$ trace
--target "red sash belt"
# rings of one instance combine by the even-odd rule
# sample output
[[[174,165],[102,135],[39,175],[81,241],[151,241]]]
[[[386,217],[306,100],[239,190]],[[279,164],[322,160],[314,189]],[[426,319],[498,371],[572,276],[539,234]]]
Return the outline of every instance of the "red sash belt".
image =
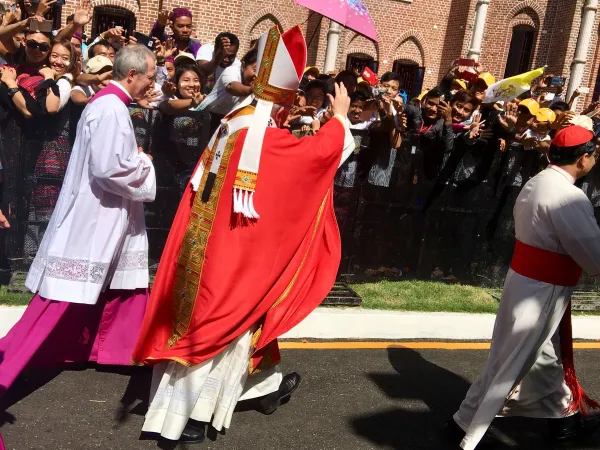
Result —
[[[517,273],[528,278],[555,285],[573,287],[577,285],[582,274],[582,270],[574,260],[569,255],[556,253],[534,247],[517,240],[511,265],[511,268]]]

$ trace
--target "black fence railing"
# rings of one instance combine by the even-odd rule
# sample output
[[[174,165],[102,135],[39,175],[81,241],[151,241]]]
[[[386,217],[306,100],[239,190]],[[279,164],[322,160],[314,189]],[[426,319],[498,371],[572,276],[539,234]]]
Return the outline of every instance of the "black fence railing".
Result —
[[[421,150],[409,135],[400,149],[391,149],[387,134],[356,131],[355,136],[358,151],[340,168],[334,181],[336,213],[342,239],[343,254],[339,273],[357,281],[389,278],[443,279],[500,288],[509,265],[514,243],[512,208],[522,185],[532,176],[545,167],[545,156],[533,151],[522,151],[511,147],[505,152],[499,152],[495,146],[482,141],[473,146],[464,145],[459,139],[451,152]],[[0,208],[9,214],[11,229],[0,232],[0,266],[5,272],[26,270],[35,255],[56,201],[73,142],[75,126],[81,110],[70,104],[59,114],[30,122],[10,114],[0,115],[0,159],[5,167]],[[158,185],[156,201],[146,205],[146,222],[150,244],[150,265],[156,267],[183,189],[218,120],[203,112],[190,112],[187,116],[173,117],[161,115],[158,111],[131,107],[130,111],[139,145],[154,158]],[[600,165],[582,182],[582,188],[591,199],[600,218]],[[597,290],[594,281],[584,277],[580,289]]]

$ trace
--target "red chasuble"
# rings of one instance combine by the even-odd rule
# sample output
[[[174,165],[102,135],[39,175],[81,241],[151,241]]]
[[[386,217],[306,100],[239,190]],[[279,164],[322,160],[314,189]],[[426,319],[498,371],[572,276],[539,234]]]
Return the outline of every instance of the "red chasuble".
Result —
[[[133,357],[133,363],[150,365],[171,359],[187,366],[196,365],[218,354],[242,334],[258,324],[253,341],[254,351],[250,366],[251,373],[278,361],[277,338],[300,322],[321,303],[335,282],[341,254],[341,244],[333,207],[333,179],[341,159],[346,128],[335,117],[321,128],[317,135],[299,139],[282,129],[268,128],[264,139],[254,202],[261,219],[250,221],[233,212],[233,187],[246,129],[229,137],[210,199],[206,204],[201,199],[208,171],[204,173],[197,193],[188,185],[178,210],[163,253]],[[214,154],[207,149],[201,157],[205,167],[210,168]],[[250,114],[253,108],[249,106],[237,114]]]

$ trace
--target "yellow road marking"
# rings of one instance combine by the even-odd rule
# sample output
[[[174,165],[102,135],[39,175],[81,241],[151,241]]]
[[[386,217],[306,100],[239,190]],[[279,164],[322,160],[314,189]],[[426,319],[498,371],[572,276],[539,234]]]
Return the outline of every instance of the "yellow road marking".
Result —
[[[380,349],[397,348],[420,349],[466,350],[485,350],[490,348],[490,342],[392,342],[382,342],[366,341],[344,342],[337,341],[329,342],[296,342],[288,341],[279,343],[280,349],[313,349],[317,350],[350,349]],[[576,349],[600,349],[600,342],[575,342],[572,346]]]

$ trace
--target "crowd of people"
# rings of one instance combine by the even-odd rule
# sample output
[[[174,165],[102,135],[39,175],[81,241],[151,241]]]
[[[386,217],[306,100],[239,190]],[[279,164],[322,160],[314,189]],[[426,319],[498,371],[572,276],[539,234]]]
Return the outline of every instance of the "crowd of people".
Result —
[[[44,146],[34,170],[52,174],[59,183],[40,194],[51,207],[45,213],[49,223],[26,280],[34,296],[23,318],[0,343],[4,356],[0,388],[7,389],[22,370],[37,360],[44,345],[57,351],[42,354],[54,363],[83,360],[109,364],[137,363],[156,366],[145,430],[173,440],[200,442],[205,433],[198,423],[212,422],[216,429],[228,427],[238,400],[260,399],[260,410],[270,414],[296,390],[301,379],[295,372],[284,376],[275,366],[279,358],[276,338],[306,317],[320,302],[335,282],[341,251],[336,219],[344,229],[344,210],[333,208],[333,201],[362,178],[375,185],[389,187],[393,168],[403,165],[414,185],[428,181],[433,187],[422,207],[426,211],[450,180],[477,181],[478,172],[502,153],[501,176],[507,186],[520,187],[550,164],[556,167],[539,179],[547,186],[563,183],[573,203],[560,214],[562,228],[550,221],[543,248],[554,246],[557,232],[568,234],[574,216],[589,239],[600,235],[586,197],[570,185],[594,167],[600,135],[599,103],[587,104],[580,115],[570,110],[579,92],[567,100],[553,75],[544,75],[520,97],[500,102],[485,102],[487,93],[496,80],[481,64],[458,59],[438,84],[419,93],[407,93],[398,74],[386,72],[373,84],[351,70],[322,75],[316,67],[306,67],[306,47],[298,26],[288,31],[286,41],[274,27],[242,56],[238,37],[229,32],[219,33],[212,44],[193,39],[194,17],[185,7],[160,12],[149,36],[113,28],[87,40],[82,31],[92,18],[92,6],[85,0],[59,31],[44,28],[54,0],[42,0],[34,6],[23,4],[6,12],[0,32],[0,110],[26,124],[57,114],[70,102],[85,108],[78,123],[71,154],[61,156]],[[175,217],[151,295],[148,291],[148,252],[143,203],[154,201],[157,189],[153,160],[136,141],[128,107],[132,103],[167,116],[184,116],[192,111],[210,112],[212,139],[183,184],[183,199]],[[549,344],[568,306],[568,289],[547,296],[556,307],[551,316],[524,324],[532,330],[521,354],[496,354],[489,364],[509,364],[500,383],[492,380],[496,366],[488,368],[448,427],[466,448],[474,448],[510,394],[508,387],[493,399],[502,405],[484,403],[487,392],[520,382]],[[539,284],[572,286],[541,277],[527,264],[517,269],[536,282],[513,281],[504,304],[519,303],[523,289],[538,293]],[[586,249],[575,237],[564,247],[579,265],[592,273],[600,262],[598,242]],[[561,392],[549,392],[577,413],[586,399],[572,372]],[[517,227],[517,237],[529,242],[530,217]],[[510,312],[503,314],[503,330],[497,341],[511,335]],[[288,59],[273,51],[287,42],[303,43],[289,48]],[[82,329],[98,331],[83,344],[76,336]],[[558,436],[562,439],[580,432],[579,421]],[[543,191],[523,192],[540,204]],[[358,161],[371,158],[368,171],[361,172]],[[571,270],[571,266],[549,250],[547,255]],[[546,367],[561,363],[556,355],[547,356]],[[0,213],[0,227],[9,228],[9,220]],[[140,330],[122,338],[121,330]],[[578,388],[579,398],[564,400]],[[68,337],[56,331],[71,326]],[[478,154],[476,165],[464,162]],[[370,145],[362,140],[369,133]]]
[[[291,114],[285,127],[298,136],[316,133],[332,116],[326,94],[332,94],[334,83],[343,82],[352,98],[350,118],[352,129],[379,135],[378,143],[389,148],[391,154],[381,166],[374,155],[360,155],[362,159],[375,159],[375,169],[369,175],[370,182],[376,177],[375,184],[387,186],[396,158],[412,170],[414,185],[422,176],[443,186],[461,165],[460,158],[449,156],[485,146],[488,156],[498,152],[506,153],[503,178],[507,184],[519,186],[547,164],[545,156],[552,136],[561,128],[571,123],[575,114],[570,108],[579,92],[570,99],[563,99],[563,86],[549,86],[552,75],[545,75],[525,94],[506,102],[482,103],[487,90],[497,80],[478,63],[471,67],[460,66],[458,59],[437,86],[425,90],[412,99],[403,89],[402,79],[393,72],[384,73],[375,88],[361,78],[362,74],[347,70],[334,74],[321,74],[315,66],[306,68]],[[36,5],[7,9],[0,30],[0,56],[5,62],[1,71],[0,100],[7,111],[15,111],[27,120],[57,113],[70,102],[84,107],[112,78],[112,66],[116,53],[125,46],[135,44],[137,33],[126,37],[123,29],[117,26],[87,40],[82,31],[92,18],[91,4],[85,0],[67,20],[65,27],[51,32],[42,32],[31,26],[31,19],[41,24],[52,9],[53,0],[44,0]],[[203,43],[192,37],[194,27],[192,13],[183,7],[160,12],[145,44],[152,47],[157,59],[154,85],[136,103],[143,108],[157,108],[163,114],[177,116],[192,111],[208,111],[213,117],[211,131],[217,126],[221,118],[251,95],[255,81],[257,52],[255,47],[242,56],[238,55],[240,44],[238,37],[229,32],[218,33],[213,43]],[[585,125],[599,132],[597,113],[598,102],[586,106],[582,114],[592,118]],[[342,171],[356,171],[354,157]],[[347,183],[355,180],[354,174],[340,174]],[[65,160],[58,171],[67,169]],[[463,176],[473,177],[468,168]],[[173,34],[164,33],[168,25]]]

